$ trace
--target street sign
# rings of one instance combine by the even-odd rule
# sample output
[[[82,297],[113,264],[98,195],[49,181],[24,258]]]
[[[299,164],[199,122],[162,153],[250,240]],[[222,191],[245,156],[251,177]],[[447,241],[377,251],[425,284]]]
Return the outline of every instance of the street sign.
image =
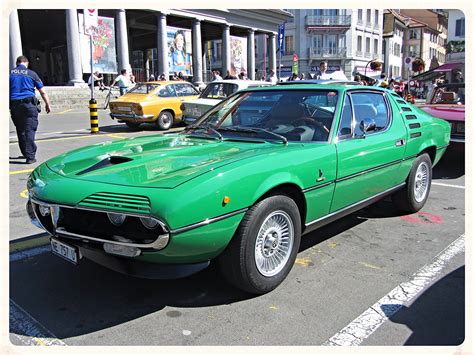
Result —
[[[98,9],[83,9],[84,15],[84,32],[86,35],[90,35],[93,27],[97,27],[98,25]]]

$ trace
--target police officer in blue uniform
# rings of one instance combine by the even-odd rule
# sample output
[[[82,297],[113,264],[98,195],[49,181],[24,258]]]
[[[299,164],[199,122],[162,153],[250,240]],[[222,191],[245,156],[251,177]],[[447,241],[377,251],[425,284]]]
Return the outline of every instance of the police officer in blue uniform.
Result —
[[[44,85],[36,73],[28,68],[29,60],[24,56],[19,56],[16,62],[17,66],[10,71],[10,111],[13,122],[16,128],[20,150],[28,165],[36,162],[36,153],[37,147],[35,143],[35,135],[38,124],[38,101],[35,95],[35,88],[39,91],[45,103],[45,109],[48,114],[51,111],[50,100],[43,88]]]

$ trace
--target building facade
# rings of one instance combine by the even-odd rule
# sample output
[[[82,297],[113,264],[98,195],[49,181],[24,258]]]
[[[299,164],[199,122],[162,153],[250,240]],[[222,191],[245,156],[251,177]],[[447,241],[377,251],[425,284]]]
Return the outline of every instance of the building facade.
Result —
[[[245,58],[238,54],[238,59],[233,59],[246,63],[246,70],[251,78],[255,76],[255,39],[262,36],[268,39],[268,62],[270,67],[275,69],[276,33],[279,24],[290,18],[291,14],[282,10],[183,10],[173,9],[156,11],[152,10],[99,10],[99,23],[92,37],[94,70],[99,70],[112,76],[124,68],[132,68],[138,80],[146,80],[151,75],[171,74],[180,71],[190,76],[195,83],[202,84],[207,68],[207,42],[220,39],[221,45],[221,71],[231,69],[232,37],[245,39],[247,45]],[[88,36],[84,33],[82,10],[69,9],[63,10],[20,10],[12,11],[10,18],[10,66],[14,66],[16,57],[23,54],[29,57],[31,68],[36,71],[47,85],[83,85],[91,73]],[[180,65],[174,67],[175,60]]]
[[[446,62],[450,63],[457,62],[465,62],[465,15],[462,11],[458,10],[448,10],[448,39],[447,49]]]
[[[446,14],[432,10],[417,9],[415,10],[400,10],[399,14],[404,18],[407,25],[404,35],[404,42],[405,44],[403,54],[404,58],[421,58],[425,64],[424,70],[429,70],[437,67],[446,62],[447,28],[448,24]],[[413,76],[414,72],[412,72],[410,64],[403,67],[403,77],[405,80]]]
[[[395,11],[393,10],[384,10],[384,17],[383,44],[382,55],[383,53],[384,63],[383,70],[389,78],[401,78],[404,61],[403,60],[403,53],[402,49],[404,44],[404,35],[407,29],[404,18]]]
[[[370,61],[376,59],[382,61],[382,45],[383,13],[382,9],[293,9],[286,9],[295,16],[285,23],[284,56],[277,55],[277,67],[283,79],[291,75],[294,54],[298,55],[298,71],[307,75],[315,74],[321,61],[327,61],[329,71],[341,70],[348,78],[352,78],[354,74],[358,72],[365,73],[369,76],[380,76],[380,71],[374,73],[367,65]],[[257,57],[256,64],[258,69],[265,70],[265,42],[257,42]]]

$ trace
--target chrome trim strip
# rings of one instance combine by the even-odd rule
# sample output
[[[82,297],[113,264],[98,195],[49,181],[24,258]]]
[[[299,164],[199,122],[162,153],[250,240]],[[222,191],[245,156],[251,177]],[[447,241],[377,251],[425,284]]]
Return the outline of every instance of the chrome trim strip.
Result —
[[[194,229],[213,223],[217,222],[222,220],[239,214],[247,211],[249,209],[247,208],[242,208],[244,209],[237,210],[217,217],[211,218],[209,218],[203,221],[199,222],[183,227],[175,229],[170,231],[170,234],[176,234],[185,232]]]
[[[387,194],[393,191],[397,190],[405,185],[405,181],[403,183],[370,197],[353,204],[345,207],[320,218],[305,224],[306,228],[314,224],[330,218],[336,215],[340,214],[349,209],[351,209],[357,206],[357,205],[361,205],[373,199],[377,199],[377,197]]]
[[[463,143],[465,143],[465,139],[459,138],[450,138],[450,142]]]
[[[350,179],[368,173],[394,165],[395,165],[402,162],[403,160],[404,159],[400,159],[398,160],[368,169],[351,175],[346,176],[342,178],[336,179],[336,183]]]
[[[309,192],[317,189],[325,187],[331,184],[335,183],[335,180],[333,180],[325,183],[313,186],[302,190],[303,193]]]
[[[80,239],[85,239],[99,242],[130,247],[143,248],[153,248],[153,250],[160,240],[160,237],[165,237],[169,238],[169,233],[165,234],[159,235],[157,239],[153,243],[145,244],[141,244],[122,242],[104,239],[87,236],[82,235],[68,232],[63,228],[61,227],[56,229],[56,235],[60,235],[72,237]],[[159,248],[162,249],[164,248]]]

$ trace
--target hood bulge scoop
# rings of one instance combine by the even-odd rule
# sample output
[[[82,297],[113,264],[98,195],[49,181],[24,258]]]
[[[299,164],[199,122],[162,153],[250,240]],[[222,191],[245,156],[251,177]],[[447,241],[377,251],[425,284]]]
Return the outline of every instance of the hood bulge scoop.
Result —
[[[97,170],[107,167],[127,162],[133,160],[132,158],[121,156],[111,156],[95,164],[88,168],[77,173],[78,176]]]

